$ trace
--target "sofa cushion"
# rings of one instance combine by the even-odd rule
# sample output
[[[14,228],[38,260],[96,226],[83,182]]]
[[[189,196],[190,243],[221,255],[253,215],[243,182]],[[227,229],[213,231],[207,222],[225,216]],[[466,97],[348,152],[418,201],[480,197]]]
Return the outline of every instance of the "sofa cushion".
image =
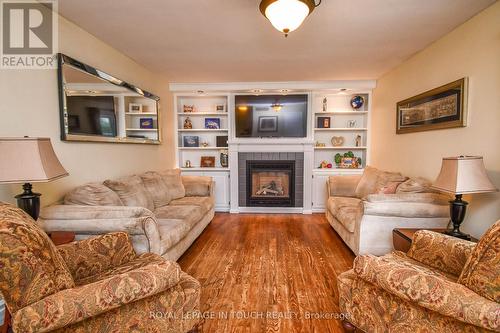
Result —
[[[182,180],[181,173],[180,169],[170,169],[159,172],[159,174],[168,188],[171,200],[181,198],[185,196],[185,189]]]
[[[396,193],[416,193],[433,192],[437,192],[431,188],[432,184],[429,180],[419,177],[415,177],[417,178],[411,178],[407,180],[397,187]]]
[[[387,186],[391,183],[398,182],[405,182],[408,178],[401,175],[400,173],[383,171],[377,169],[369,166],[368,165],[365,169],[356,189],[356,196],[361,199],[365,198],[367,195],[377,193],[381,189]]]
[[[77,187],[70,192],[65,195],[64,200],[64,204],[69,205],[76,205],[99,206],[124,206],[119,197],[116,193],[106,186],[100,183],[90,183]]]
[[[210,196],[210,191],[212,183],[212,177],[206,176],[182,176],[182,180],[185,190],[185,196],[195,196],[201,197]]]
[[[160,175],[155,172],[147,172],[140,175],[145,188],[150,195],[153,201],[155,209],[169,204],[171,200],[170,192],[167,186]]]
[[[133,176],[125,177],[115,180],[106,180],[104,184],[118,194],[122,202],[126,206],[143,207],[153,211],[154,209],[154,204],[152,199],[150,195],[144,186],[140,177],[136,175]]]
[[[485,233],[476,246],[468,260],[459,278],[458,282],[464,285],[478,294],[500,304],[500,219]]]
[[[184,197],[184,198],[172,200],[170,203],[171,206],[182,206],[189,205],[198,206],[202,208],[203,208],[203,212],[206,213],[214,207],[214,201],[212,197]]]
[[[191,228],[198,223],[205,214],[203,208],[199,206],[186,205],[182,205],[176,206],[169,205],[167,206],[161,207],[155,210],[154,213],[158,220],[163,219],[173,219],[182,220]]]
[[[330,197],[328,200],[327,207],[330,212],[349,232],[353,233],[357,224],[359,223],[363,215],[363,204],[362,200],[356,198],[340,197]]]
[[[330,176],[328,181],[330,190],[329,196],[357,197],[355,191],[360,180],[360,175],[337,175],[335,176]]]
[[[164,253],[177,244],[188,234],[191,229],[191,226],[183,220],[179,219],[159,219],[158,222],[158,227],[160,235],[161,252]]]

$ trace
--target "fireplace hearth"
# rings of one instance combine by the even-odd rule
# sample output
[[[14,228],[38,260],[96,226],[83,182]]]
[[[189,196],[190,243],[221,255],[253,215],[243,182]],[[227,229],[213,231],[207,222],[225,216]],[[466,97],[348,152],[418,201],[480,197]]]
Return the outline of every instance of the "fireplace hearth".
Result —
[[[293,207],[295,204],[295,161],[277,160],[268,161],[258,160],[249,160],[246,166],[247,174],[246,181],[247,195],[246,200],[247,206],[262,207]]]

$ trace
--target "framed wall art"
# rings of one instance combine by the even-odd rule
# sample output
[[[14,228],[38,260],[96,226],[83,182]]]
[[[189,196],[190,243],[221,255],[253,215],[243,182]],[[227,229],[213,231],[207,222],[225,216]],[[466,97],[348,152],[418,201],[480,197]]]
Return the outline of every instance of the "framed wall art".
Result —
[[[278,130],[278,117],[276,116],[262,116],[258,117],[258,131],[261,132],[277,132]]]
[[[396,133],[399,134],[458,127],[465,127],[467,116],[467,99],[468,81],[466,77],[407,99],[397,103],[397,122]]]

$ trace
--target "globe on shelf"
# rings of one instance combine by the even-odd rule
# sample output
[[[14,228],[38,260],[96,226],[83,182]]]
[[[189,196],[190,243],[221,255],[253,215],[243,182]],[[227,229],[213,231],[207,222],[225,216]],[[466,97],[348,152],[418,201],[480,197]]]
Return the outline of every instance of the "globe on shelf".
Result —
[[[351,107],[356,110],[357,110],[363,107],[365,101],[363,97],[359,95],[355,95],[357,96],[353,96],[350,101]]]

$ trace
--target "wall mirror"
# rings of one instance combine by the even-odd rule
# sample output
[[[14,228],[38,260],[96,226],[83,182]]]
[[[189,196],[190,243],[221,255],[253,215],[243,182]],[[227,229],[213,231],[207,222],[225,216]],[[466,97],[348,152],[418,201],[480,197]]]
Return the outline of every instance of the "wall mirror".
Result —
[[[65,141],[77,141],[127,143],[161,144],[159,97],[92,67],[63,54],[58,54],[58,73],[61,135],[61,139]]]

